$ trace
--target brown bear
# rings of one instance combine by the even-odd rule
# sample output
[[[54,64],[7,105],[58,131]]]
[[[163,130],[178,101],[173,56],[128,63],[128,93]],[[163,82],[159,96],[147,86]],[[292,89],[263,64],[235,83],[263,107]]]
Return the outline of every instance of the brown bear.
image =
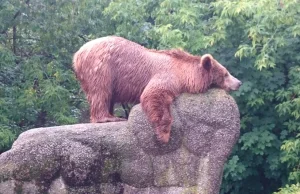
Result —
[[[93,40],[82,46],[75,54],[73,60],[73,66],[78,79],[90,105],[90,119],[92,123],[101,122],[112,122],[125,120],[113,116],[113,107],[115,102],[126,103],[128,102],[135,103],[141,102],[142,107],[149,121],[155,129],[158,140],[165,143],[169,141],[172,119],[170,111],[170,106],[175,97],[183,93],[199,93],[207,91],[210,86],[214,85],[227,91],[236,90],[240,87],[241,82],[230,74],[225,67],[224,67],[209,54],[206,54],[201,57],[192,55],[179,49],[167,50],[156,50],[148,49],[138,44],[120,37],[113,36],[109,36]]]

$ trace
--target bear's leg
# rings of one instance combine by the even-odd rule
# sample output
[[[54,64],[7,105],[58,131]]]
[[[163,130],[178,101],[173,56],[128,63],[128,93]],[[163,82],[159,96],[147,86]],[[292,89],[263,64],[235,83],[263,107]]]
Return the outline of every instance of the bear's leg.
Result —
[[[109,113],[112,115],[114,115],[114,103],[111,99],[109,110]]]
[[[155,132],[158,140],[164,143],[167,143],[169,141],[170,135],[171,130],[172,118],[170,111],[170,105],[168,105],[163,108],[164,109],[164,113],[159,123],[159,125],[155,128]]]
[[[144,90],[144,91],[141,97],[141,103],[142,107],[150,122],[155,129],[156,137],[157,135],[158,140],[164,143],[166,143],[169,141],[171,128],[172,118],[170,110],[170,106],[174,98],[174,93],[170,91],[165,89],[161,89],[153,87],[149,87]]]
[[[111,101],[111,93],[109,92],[105,92],[101,91],[103,92],[99,95],[98,93],[95,93],[95,95],[93,95],[90,93],[87,97],[90,104],[90,116],[91,114],[90,121],[93,123],[114,122],[123,121],[126,121],[126,119],[120,118],[113,116],[113,107],[114,103],[112,102]]]

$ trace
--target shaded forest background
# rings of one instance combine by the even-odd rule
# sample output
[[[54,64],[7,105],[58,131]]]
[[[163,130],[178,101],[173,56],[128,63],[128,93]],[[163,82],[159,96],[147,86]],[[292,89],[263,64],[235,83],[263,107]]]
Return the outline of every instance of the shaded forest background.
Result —
[[[86,101],[72,70],[72,56],[83,44],[89,40],[108,35],[119,35],[141,44],[149,48],[166,49],[178,47],[197,55],[210,53],[244,83],[240,90],[232,93],[239,106],[241,117],[241,137],[225,167],[221,194],[266,194],[276,192],[283,194],[300,193],[300,17],[300,0],[156,0],[44,0],[0,0],[0,153],[9,149],[16,138],[20,133],[30,128],[79,123],[88,108]]]

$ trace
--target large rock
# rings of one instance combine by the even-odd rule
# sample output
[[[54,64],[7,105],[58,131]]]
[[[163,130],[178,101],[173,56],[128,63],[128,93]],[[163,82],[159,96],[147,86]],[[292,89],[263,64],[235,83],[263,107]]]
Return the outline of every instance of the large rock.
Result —
[[[134,107],[127,122],[96,124],[85,124],[33,129],[22,133],[13,145],[12,149],[0,155],[0,194],[27,193],[33,194],[38,193],[63,194],[70,193],[99,193],[112,194],[116,193],[143,194],[175,194],[183,193],[218,194],[221,182],[223,167],[239,135],[240,124],[238,108],[234,100],[222,90],[215,89],[203,94],[196,95],[186,94],[181,95],[172,105],[172,114],[174,118],[170,141],[167,145],[158,144],[154,136],[154,131],[148,123],[140,105]]]

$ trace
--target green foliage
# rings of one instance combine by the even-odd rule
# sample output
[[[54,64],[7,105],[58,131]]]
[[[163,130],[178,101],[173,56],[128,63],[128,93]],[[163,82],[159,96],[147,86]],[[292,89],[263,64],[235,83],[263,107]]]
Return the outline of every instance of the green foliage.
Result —
[[[295,182],[299,183],[300,181],[300,165],[299,161],[300,155],[300,133],[295,137],[297,138],[293,138],[284,141],[282,146],[281,147],[282,151],[283,149],[281,160],[282,162],[287,163],[288,168],[290,168],[289,180]]]
[[[299,194],[300,190],[300,185],[298,182],[297,184],[293,184],[289,186],[290,185],[285,186],[287,187],[281,188],[279,192],[275,192],[274,194]]]
[[[237,98],[241,112],[241,137],[237,148],[229,162],[236,161],[235,156],[239,156],[239,165],[236,169],[248,169],[240,174],[244,181],[239,184],[233,183],[236,179],[235,177],[224,177],[222,193],[269,193],[276,190],[278,184],[288,182],[299,182],[299,171],[300,157],[297,151],[299,138],[298,134],[300,129],[299,116],[299,58],[296,53],[300,49],[298,30],[300,18],[299,12],[300,8],[298,1],[276,1],[264,0],[262,1],[218,1],[212,4],[215,9],[215,21],[213,26],[215,30],[210,41],[219,46],[226,45],[226,50],[232,50],[240,61],[238,66],[233,65],[234,73],[239,69],[246,73],[242,75],[244,84],[240,91],[234,94]],[[286,168],[290,175],[288,180],[285,178],[289,175],[284,173]],[[237,41],[232,41],[232,37],[236,37]],[[233,163],[234,167],[238,163]]]
[[[73,54],[82,44],[91,39],[112,34],[122,36],[150,48],[162,49],[179,47],[198,55],[210,53],[230,70],[232,74],[244,82],[239,91],[232,93],[239,106],[241,117],[241,136],[225,168],[221,193],[232,194],[249,193],[262,194],[276,192],[282,187],[278,193],[299,193],[300,141],[300,8],[300,0],[200,0],[163,0],[153,1],[149,0],[139,1],[106,0],[102,1],[91,0],[53,1],[31,0],[27,1],[5,0],[0,6],[0,152],[8,149],[15,137],[21,132],[30,128],[76,123],[82,120],[81,114],[87,108],[85,99],[78,85],[71,68]],[[117,109],[116,113],[122,115],[121,111]]]
[[[13,143],[15,136],[15,135],[11,130],[10,128],[4,125],[0,125],[0,150],[4,150],[8,149],[11,144]]]

